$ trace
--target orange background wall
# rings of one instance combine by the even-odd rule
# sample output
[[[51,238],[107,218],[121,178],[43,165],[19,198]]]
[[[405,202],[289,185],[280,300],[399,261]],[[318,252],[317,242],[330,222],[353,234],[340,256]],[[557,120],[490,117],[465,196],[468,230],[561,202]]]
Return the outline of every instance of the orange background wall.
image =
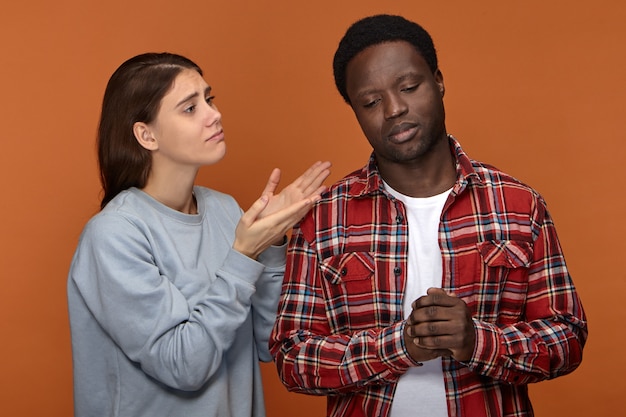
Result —
[[[176,51],[200,63],[215,91],[227,133],[228,153],[224,161],[201,172],[199,183],[232,193],[246,209],[261,190],[273,166],[282,167],[287,182],[316,159],[330,159],[335,164],[331,181],[364,164],[370,151],[349,108],[342,103],[332,81],[331,60],[338,40],[352,21],[375,12],[400,13],[423,24],[435,39],[446,84],[448,130],[457,136],[472,157],[494,164],[534,186],[546,197],[557,225],[569,265],[588,314],[591,332],[582,366],[571,375],[530,387],[538,416],[614,416],[621,413],[626,382],[624,295],[626,291],[624,260],[625,214],[622,188],[626,144],[624,131],[626,12],[624,1],[441,1],[319,0],[314,2],[113,0],[103,2],[72,0],[17,2],[6,0],[0,13],[0,230],[0,413],[4,416],[68,416],[72,414],[71,357],[65,293],[67,269],[82,226],[98,209],[99,188],[94,142],[101,98],[107,78],[122,61],[143,51]],[[273,365],[263,365],[269,416],[324,416],[324,399],[289,393],[278,382]]]

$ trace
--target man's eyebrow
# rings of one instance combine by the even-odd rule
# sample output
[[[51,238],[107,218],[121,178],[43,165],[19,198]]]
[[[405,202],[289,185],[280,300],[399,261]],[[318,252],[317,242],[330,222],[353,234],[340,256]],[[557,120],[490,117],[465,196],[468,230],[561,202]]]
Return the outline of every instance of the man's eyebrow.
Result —
[[[408,79],[419,79],[420,77],[420,75],[414,72],[410,72],[403,74],[398,77],[397,76],[396,82],[402,82],[407,80]]]
[[[190,94],[177,103],[175,107],[178,107],[191,100],[199,96],[199,92],[195,92]],[[205,89],[205,94],[207,94],[211,92],[211,86],[207,86]]]
[[[364,90],[357,92],[356,97],[359,98],[367,96],[373,94],[377,93],[379,91],[376,89],[368,89]]]

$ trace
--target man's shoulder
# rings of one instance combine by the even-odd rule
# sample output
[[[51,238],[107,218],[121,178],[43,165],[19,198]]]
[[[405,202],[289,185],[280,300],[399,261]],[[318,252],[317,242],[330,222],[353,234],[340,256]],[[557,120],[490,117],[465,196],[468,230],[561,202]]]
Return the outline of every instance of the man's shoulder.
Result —
[[[346,175],[329,186],[327,191],[322,194],[321,199],[317,201],[301,223],[301,228],[311,233],[315,231],[340,229],[353,222],[355,213],[365,214],[359,221],[362,221],[377,203],[380,196],[378,192],[380,179],[377,171],[367,165]]]
[[[471,160],[474,178],[469,181],[471,190],[478,193],[485,192],[492,196],[504,196],[509,199],[514,199],[518,201],[524,201],[534,206],[535,204],[546,205],[545,200],[538,191],[526,183],[514,176],[490,164],[475,160]]]
[[[538,193],[533,188],[516,177],[508,173],[489,163],[473,159],[465,153],[461,146],[459,141],[453,136],[449,135],[450,142],[455,154],[460,167],[461,176],[468,180],[470,184],[480,187],[508,187],[522,191],[523,190],[538,196]]]
[[[471,161],[474,171],[482,183],[497,186],[514,186],[514,187],[526,189],[532,192],[536,192],[531,186],[525,183],[513,175],[510,174],[491,164],[471,159]]]
[[[350,198],[361,195],[364,193],[368,192],[368,188],[371,187],[371,178],[374,174],[369,170],[367,165],[350,172],[346,175],[329,186],[327,191],[322,195],[321,204],[327,204],[335,200],[343,198]]]

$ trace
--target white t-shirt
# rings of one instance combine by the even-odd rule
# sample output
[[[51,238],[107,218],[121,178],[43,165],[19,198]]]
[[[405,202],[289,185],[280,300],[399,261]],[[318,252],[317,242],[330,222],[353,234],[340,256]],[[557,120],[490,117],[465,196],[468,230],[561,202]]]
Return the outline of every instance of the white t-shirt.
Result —
[[[442,262],[441,253],[438,241],[438,230],[442,211],[450,190],[435,196],[424,198],[414,198],[401,194],[394,190],[385,183],[386,189],[399,200],[403,202],[406,208],[409,228],[409,246],[407,280],[403,302],[404,317],[408,317],[411,311],[411,305],[414,300],[425,294],[428,288],[435,287],[440,288],[442,281]],[[441,358],[423,362],[423,366],[411,368],[399,379],[393,400],[390,417],[448,417],[445,389],[441,361]]]

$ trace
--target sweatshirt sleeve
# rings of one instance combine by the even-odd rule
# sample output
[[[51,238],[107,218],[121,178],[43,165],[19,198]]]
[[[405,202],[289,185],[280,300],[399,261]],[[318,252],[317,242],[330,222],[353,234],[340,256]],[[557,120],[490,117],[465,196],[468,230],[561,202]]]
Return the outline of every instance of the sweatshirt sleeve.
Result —
[[[131,360],[137,362],[144,372],[168,386],[182,390],[197,390],[219,369],[226,350],[232,345],[238,329],[248,317],[257,279],[264,273],[264,265],[230,249],[220,267],[206,278],[212,281],[205,294],[200,295],[197,302],[190,303],[168,277],[161,274],[154,259],[148,230],[120,215],[108,214],[95,217],[86,227],[78,247],[69,276],[87,307],[100,326]],[[181,273],[207,276],[207,271],[183,269]]]
[[[280,246],[272,246],[263,252],[258,259],[265,267],[263,272],[256,284],[256,291],[252,298],[252,312],[254,328],[255,341],[260,360],[266,362],[270,362],[272,357],[269,351],[269,336],[276,319],[277,313],[277,307],[280,296],[281,286],[284,276],[286,256],[286,243]]]

